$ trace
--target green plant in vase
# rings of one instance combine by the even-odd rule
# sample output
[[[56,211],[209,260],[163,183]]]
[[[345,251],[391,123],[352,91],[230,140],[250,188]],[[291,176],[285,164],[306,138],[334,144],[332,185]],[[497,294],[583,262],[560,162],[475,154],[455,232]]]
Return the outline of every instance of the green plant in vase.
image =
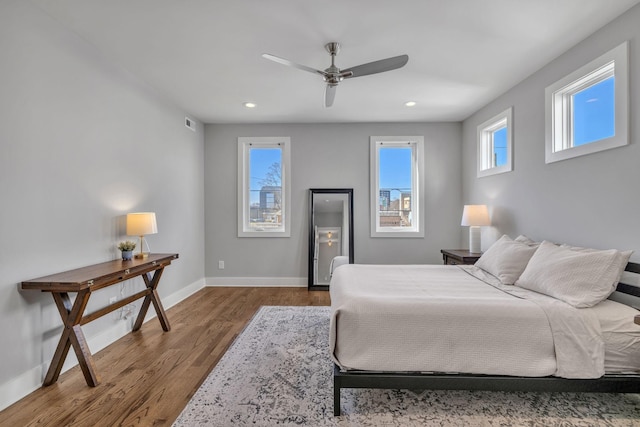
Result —
[[[136,246],[136,242],[128,240],[125,241],[121,242],[118,245],[118,249],[123,252],[122,253],[122,259],[126,261],[127,260],[131,260],[133,256],[133,250],[134,250]]]

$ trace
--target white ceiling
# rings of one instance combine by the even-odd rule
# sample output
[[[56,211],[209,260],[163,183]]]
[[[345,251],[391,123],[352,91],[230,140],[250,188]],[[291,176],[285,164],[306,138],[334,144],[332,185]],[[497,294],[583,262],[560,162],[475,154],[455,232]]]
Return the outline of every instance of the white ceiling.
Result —
[[[457,121],[462,120],[640,1],[632,0],[322,0],[31,0],[54,18],[96,47],[107,59],[131,72],[195,118],[207,123],[263,123]],[[261,58],[262,53],[270,53],[313,68],[324,69],[331,63],[323,44],[336,40],[343,45],[335,65],[344,68],[402,54],[409,54],[409,62],[404,68],[380,74],[345,80],[338,87],[334,107],[323,107],[324,85],[322,77]],[[255,102],[258,108],[248,109],[242,106],[245,101]],[[417,106],[409,108],[402,105],[409,100],[417,101]]]

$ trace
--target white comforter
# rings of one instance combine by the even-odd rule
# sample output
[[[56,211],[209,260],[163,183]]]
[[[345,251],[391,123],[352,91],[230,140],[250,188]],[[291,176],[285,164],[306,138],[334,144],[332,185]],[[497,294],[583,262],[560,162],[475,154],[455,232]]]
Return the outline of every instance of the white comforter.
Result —
[[[332,310],[330,336],[331,355],[341,368],[380,371],[456,372],[534,377],[552,375],[568,378],[596,378],[604,375],[604,347],[597,318],[587,309],[576,309],[558,300],[513,286],[504,286],[475,267],[462,267],[431,265],[367,265],[349,264],[335,270],[330,286]],[[476,275],[491,284],[472,276]]]

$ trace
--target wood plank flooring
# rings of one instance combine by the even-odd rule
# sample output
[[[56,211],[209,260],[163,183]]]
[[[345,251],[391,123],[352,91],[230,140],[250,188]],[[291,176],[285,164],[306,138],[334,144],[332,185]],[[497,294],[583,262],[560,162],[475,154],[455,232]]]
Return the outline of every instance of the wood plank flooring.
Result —
[[[101,378],[101,384],[94,388],[87,386],[81,371],[77,366],[62,374],[57,383],[37,390],[11,406],[0,412],[0,426],[170,426],[234,339],[261,305],[330,305],[329,293],[320,291],[310,292],[303,288],[221,288],[207,287],[168,310],[167,313],[172,330],[164,333],[157,318],[145,323],[140,331],[127,335],[94,355],[97,370]]]

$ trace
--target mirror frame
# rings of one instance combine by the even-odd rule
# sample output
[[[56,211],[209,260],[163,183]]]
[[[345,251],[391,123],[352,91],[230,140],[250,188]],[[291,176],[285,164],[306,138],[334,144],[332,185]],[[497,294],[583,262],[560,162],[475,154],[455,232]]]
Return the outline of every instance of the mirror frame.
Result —
[[[354,239],[353,216],[353,188],[310,188],[309,192],[309,233],[308,262],[308,290],[328,290],[330,285],[318,285],[314,284],[314,262],[313,257],[315,244],[314,221],[314,194],[347,194],[348,201],[349,216],[348,220],[349,224],[348,240],[349,246],[349,251],[348,255],[350,264],[354,264]]]

